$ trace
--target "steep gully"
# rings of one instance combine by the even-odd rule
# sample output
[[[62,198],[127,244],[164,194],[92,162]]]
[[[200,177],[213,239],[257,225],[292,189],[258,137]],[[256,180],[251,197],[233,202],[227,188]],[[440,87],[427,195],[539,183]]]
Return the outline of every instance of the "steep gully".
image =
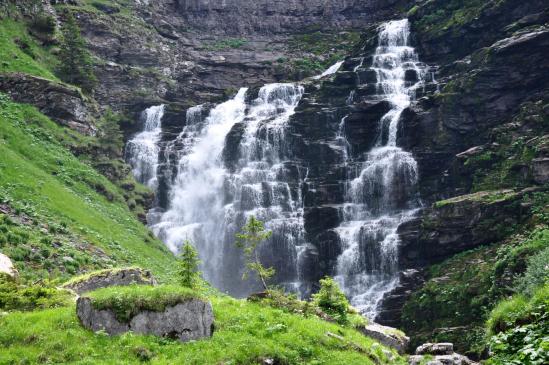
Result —
[[[293,149],[295,136],[290,131],[289,126],[306,88],[299,84],[267,84],[257,92],[243,88],[230,100],[216,106],[201,105],[188,109],[184,126],[175,139],[160,142],[163,106],[154,106],[144,112],[144,130],[127,144],[126,157],[133,167],[137,179],[153,188],[157,188],[157,171],[162,170],[163,177],[169,182],[169,206],[153,208],[148,217],[151,228],[175,253],[187,238],[196,245],[202,260],[205,277],[214,285],[235,295],[244,295],[254,288],[254,282],[243,283],[240,278],[241,258],[234,246],[234,235],[252,214],[262,220],[273,233],[272,238],[260,248],[263,263],[277,269],[276,282],[291,290],[307,296],[313,288],[307,277],[307,254],[315,250],[308,237],[304,220],[304,191],[315,190],[314,184],[308,179],[309,169],[307,163]],[[353,89],[347,97],[347,103],[351,105],[361,98],[389,104],[387,110],[379,120],[374,145],[369,152],[355,153],[345,131],[348,114],[340,120],[333,148],[338,151],[344,171],[342,204],[337,205],[339,224],[334,230],[341,249],[333,267],[325,271],[334,275],[355,306],[368,317],[375,318],[382,296],[394,287],[398,280],[398,226],[412,217],[420,204],[416,187],[418,176],[417,165],[412,155],[397,146],[397,134],[400,115],[410,104],[417,88],[422,87],[428,74],[426,66],[420,63],[414,50],[409,44],[409,23],[406,19],[382,24],[379,29],[378,42],[369,71],[376,73],[375,81],[362,82],[359,76],[364,67],[364,58],[352,69],[357,75],[357,88],[372,83],[376,89],[368,96],[357,96]],[[315,79],[321,79],[337,72],[343,62],[339,62]],[[410,82],[410,72],[415,75]]]

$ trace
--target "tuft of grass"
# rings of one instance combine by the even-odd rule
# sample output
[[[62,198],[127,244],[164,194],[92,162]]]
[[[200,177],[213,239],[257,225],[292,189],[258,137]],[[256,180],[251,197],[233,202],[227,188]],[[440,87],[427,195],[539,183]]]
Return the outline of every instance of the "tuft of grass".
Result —
[[[87,294],[85,296],[91,298],[93,307],[99,310],[106,309],[112,309],[117,319],[122,322],[128,322],[141,311],[148,311],[159,312],[163,311],[167,308],[192,299],[204,299],[200,292],[188,288],[172,285],[151,286],[147,285],[132,285],[128,286],[117,286],[100,289]]]
[[[151,336],[137,335],[130,333],[112,337],[82,329],[76,316],[74,307],[24,313],[13,313],[0,318],[0,357],[7,362],[48,363],[70,363],[89,364],[106,363],[133,364],[145,360],[152,364],[230,364],[253,365],[270,358],[279,364],[314,364],[337,365],[406,364],[405,359],[352,329],[326,322],[314,317],[306,318],[277,309],[224,296],[212,296],[216,329],[211,339],[187,343]]]

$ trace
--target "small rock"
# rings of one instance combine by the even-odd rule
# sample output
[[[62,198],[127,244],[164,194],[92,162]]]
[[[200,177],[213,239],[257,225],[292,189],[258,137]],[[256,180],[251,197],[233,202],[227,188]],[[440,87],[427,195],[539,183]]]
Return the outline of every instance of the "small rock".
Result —
[[[18,276],[18,272],[14,266],[10,258],[4,254],[0,253],[0,273],[4,273],[10,276],[10,277],[15,278]]]

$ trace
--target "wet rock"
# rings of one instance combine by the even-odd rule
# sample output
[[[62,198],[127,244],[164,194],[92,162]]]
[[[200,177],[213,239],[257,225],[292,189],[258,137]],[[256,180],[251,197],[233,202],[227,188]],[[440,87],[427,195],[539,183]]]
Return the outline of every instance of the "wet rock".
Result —
[[[363,327],[360,327],[357,329],[365,335],[374,339],[378,341],[382,344],[395,349],[401,354],[405,352],[410,340],[405,334],[398,330],[394,328],[380,325],[375,323],[371,323]]]
[[[79,294],[81,294],[101,288],[113,286],[118,286],[138,284],[156,285],[156,280],[149,271],[138,268],[125,268],[121,269],[107,269],[85,275],[81,278],[77,278],[63,285],[64,288],[72,290]]]
[[[18,272],[14,265],[9,257],[1,253],[0,254],[0,273],[4,273],[8,275],[13,278],[15,278],[18,276]]]
[[[20,73],[6,73],[0,75],[0,90],[8,94],[15,102],[30,104],[34,106],[41,112],[60,124],[68,127],[86,135],[95,135],[96,129],[93,118],[94,108],[82,94],[76,88],[59,83],[43,78]]]
[[[104,331],[110,335],[116,335],[130,331],[141,334],[148,334],[175,339],[185,342],[210,337],[213,333],[213,311],[210,303],[197,299],[191,299],[167,308],[162,312],[143,311],[134,316],[128,323],[117,320],[115,313],[109,309],[96,310],[91,299],[83,296],[77,300],[77,314],[83,326],[93,331]]]

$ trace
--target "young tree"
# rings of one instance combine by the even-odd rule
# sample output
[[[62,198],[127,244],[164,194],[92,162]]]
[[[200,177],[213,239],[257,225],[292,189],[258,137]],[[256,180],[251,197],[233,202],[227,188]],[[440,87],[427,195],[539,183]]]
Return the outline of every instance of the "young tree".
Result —
[[[272,231],[266,231],[262,222],[251,215],[246,225],[242,228],[242,232],[236,235],[236,245],[243,250],[244,255],[246,262],[246,270],[243,275],[243,279],[246,279],[250,271],[255,272],[258,276],[265,290],[268,289],[267,281],[275,274],[274,268],[266,268],[260,263],[258,252],[258,246],[272,235]]]
[[[320,289],[317,293],[312,295],[312,300],[313,304],[320,308],[325,312],[336,319],[340,323],[347,323],[347,315],[350,309],[350,305],[345,295],[342,291],[337,283],[331,277],[326,277],[320,280]]]
[[[199,267],[200,261],[196,250],[190,241],[186,240],[179,255],[177,275],[180,284],[185,287],[192,288],[196,288],[199,283],[200,275]]]
[[[67,12],[65,23],[62,30],[62,40],[59,55],[60,64],[59,69],[59,76],[65,81],[69,83],[81,86],[85,92],[90,93],[95,85],[96,79],[93,70],[92,60],[90,54],[86,48],[85,41],[81,35],[80,30],[72,14]]]
[[[108,108],[105,112],[101,121],[98,139],[100,145],[105,151],[109,155],[117,157],[121,155],[123,146],[124,146],[123,137],[122,133],[120,129],[120,117],[109,109]]]

